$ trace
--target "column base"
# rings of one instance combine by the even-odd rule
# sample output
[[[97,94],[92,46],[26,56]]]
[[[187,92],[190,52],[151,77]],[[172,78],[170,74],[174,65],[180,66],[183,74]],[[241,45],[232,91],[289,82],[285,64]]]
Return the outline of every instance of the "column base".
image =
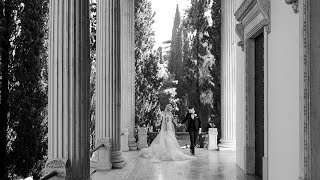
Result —
[[[122,146],[121,149],[122,152],[128,152],[129,150],[129,146]]]
[[[135,138],[130,138],[128,143],[129,149],[129,151],[135,151],[139,148],[137,146],[136,139]]]
[[[137,143],[136,143],[129,145],[129,151],[134,151],[138,150]]]
[[[111,153],[111,158],[112,168],[117,169],[121,169],[126,165],[126,161],[122,156],[122,152],[120,151],[114,151],[112,152]]]
[[[236,142],[235,140],[221,139],[219,145],[218,143],[218,147],[219,151],[236,151]]]

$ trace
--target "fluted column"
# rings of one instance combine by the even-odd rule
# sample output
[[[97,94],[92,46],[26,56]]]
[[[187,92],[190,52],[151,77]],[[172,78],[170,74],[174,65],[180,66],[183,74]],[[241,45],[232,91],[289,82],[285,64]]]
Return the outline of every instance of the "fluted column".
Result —
[[[129,71],[130,85],[129,89],[130,95],[129,101],[130,107],[130,120],[131,124],[129,130],[129,150],[132,151],[137,150],[137,145],[135,137],[135,42],[134,23],[134,2],[136,1],[130,0],[129,1],[129,35],[130,35],[129,39],[130,49],[129,47],[130,55],[130,59],[129,63],[130,63]]]
[[[49,28],[49,50],[48,73],[48,159],[45,168],[45,174],[53,170],[58,171],[58,179],[72,179],[87,180],[89,177],[89,120],[90,76],[89,39],[89,1],[67,0],[56,0],[50,1]]]
[[[120,139],[121,135],[120,102],[121,104],[121,85],[120,40],[120,0],[98,0],[97,3],[97,73],[97,87],[96,126],[96,139],[105,138],[111,138],[112,149],[111,156],[111,160],[113,168],[121,168],[125,165],[125,161],[122,156],[122,152],[120,151],[121,145]]]
[[[121,116],[122,128],[128,129],[128,144],[130,150],[137,150],[136,140],[134,136],[135,106],[135,67],[134,46],[135,48],[134,39],[134,0],[121,0],[121,61],[121,71],[122,75],[121,82]]]
[[[221,99],[222,103],[221,108],[222,117],[221,122],[221,138],[219,146],[219,150],[236,150],[236,130],[235,132],[236,124],[236,49],[237,44],[236,42],[237,38],[235,30],[236,21],[234,17],[234,14],[236,6],[236,0],[229,0],[227,1],[221,1],[221,34],[222,32],[221,41],[221,52],[222,50],[221,58],[222,56],[221,63],[222,68],[221,77]]]

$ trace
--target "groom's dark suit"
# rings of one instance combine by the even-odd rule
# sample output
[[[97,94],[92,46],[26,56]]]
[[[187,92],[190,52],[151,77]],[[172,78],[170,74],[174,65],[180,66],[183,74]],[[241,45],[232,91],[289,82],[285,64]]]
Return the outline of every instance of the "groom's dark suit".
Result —
[[[187,132],[189,132],[191,145],[190,148],[192,154],[194,154],[194,147],[199,134],[199,129],[201,126],[201,121],[199,117],[199,116],[192,118],[190,113],[187,113],[186,117],[185,118],[181,123],[186,123],[187,127]],[[196,112],[195,114],[197,114]]]

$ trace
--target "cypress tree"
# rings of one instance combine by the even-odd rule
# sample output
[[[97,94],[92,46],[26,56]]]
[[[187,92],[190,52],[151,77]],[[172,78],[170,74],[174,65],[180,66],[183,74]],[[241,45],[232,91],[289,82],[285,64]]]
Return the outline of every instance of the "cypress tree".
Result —
[[[1,155],[5,161],[1,161],[1,172],[0,179],[14,178],[16,176],[29,177],[31,174],[35,180],[40,178],[42,166],[45,161],[47,150],[47,142],[46,138],[47,130],[47,123],[46,119],[47,115],[47,69],[46,65],[47,61],[47,28],[46,23],[48,19],[48,1],[44,0],[35,0],[31,1],[27,0],[7,0],[0,3],[1,12],[6,12],[0,16],[1,38],[1,111],[0,109],[1,117]],[[5,155],[3,150],[6,150]]]
[[[177,3],[173,27],[172,30],[171,47],[170,54],[170,58],[168,64],[168,68],[169,72],[175,76],[175,79],[179,81],[181,79],[182,57],[182,37],[180,25],[181,23],[180,13],[178,4]]]

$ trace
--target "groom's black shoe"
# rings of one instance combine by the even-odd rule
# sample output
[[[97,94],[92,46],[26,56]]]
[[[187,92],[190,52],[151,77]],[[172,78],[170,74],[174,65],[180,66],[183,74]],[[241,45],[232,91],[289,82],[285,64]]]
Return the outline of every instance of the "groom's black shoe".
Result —
[[[193,156],[195,154],[194,149],[195,148],[190,148],[190,151]]]

